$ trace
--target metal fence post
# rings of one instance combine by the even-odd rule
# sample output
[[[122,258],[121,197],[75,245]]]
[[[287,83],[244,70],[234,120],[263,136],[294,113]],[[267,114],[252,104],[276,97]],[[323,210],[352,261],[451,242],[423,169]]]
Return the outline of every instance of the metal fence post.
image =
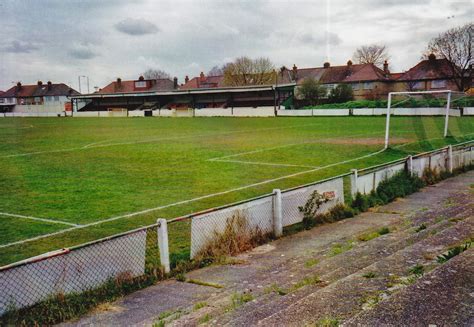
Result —
[[[351,171],[353,174],[351,176],[351,192],[352,196],[355,196],[357,192],[357,185],[358,173],[357,169],[351,169]]]
[[[449,173],[452,173],[453,171],[453,158],[452,145],[448,145],[447,149],[448,155],[448,169]]]
[[[169,248],[168,241],[167,220],[161,218],[157,220],[158,244],[159,248],[161,265],[165,268],[164,269],[165,273],[169,273],[170,271]]]
[[[282,212],[282,201],[281,190],[279,189],[274,189],[273,192],[273,228],[275,237],[281,237],[283,233]]]

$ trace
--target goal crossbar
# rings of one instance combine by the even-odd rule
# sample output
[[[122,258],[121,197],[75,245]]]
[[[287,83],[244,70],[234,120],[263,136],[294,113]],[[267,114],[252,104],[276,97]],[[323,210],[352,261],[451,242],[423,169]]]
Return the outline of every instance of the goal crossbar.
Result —
[[[436,90],[434,91],[412,91],[390,92],[388,93],[388,97],[386,117],[385,145],[385,149],[387,149],[389,145],[389,139],[390,117],[390,113],[392,100],[392,96],[401,95],[413,95],[434,94],[447,94],[447,99],[445,115],[444,137],[446,137],[448,133],[449,112],[451,101],[451,94],[455,93],[459,94],[465,94],[462,92],[447,90]]]

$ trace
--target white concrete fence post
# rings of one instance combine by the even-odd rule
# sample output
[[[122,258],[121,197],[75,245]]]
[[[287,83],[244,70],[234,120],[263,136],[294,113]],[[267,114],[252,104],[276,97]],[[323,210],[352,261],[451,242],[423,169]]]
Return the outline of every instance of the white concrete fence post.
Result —
[[[408,171],[410,176],[413,176],[413,159],[412,155],[409,155],[408,158]]]
[[[448,157],[448,169],[449,173],[452,173],[453,171],[453,158],[452,145],[448,145],[447,149]]]
[[[351,192],[352,196],[355,196],[357,192],[357,185],[358,173],[357,169],[351,169],[352,174],[351,177]]]
[[[167,220],[161,218],[157,220],[158,244],[159,248],[161,265],[165,268],[164,269],[165,273],[169,273],[170,271],[169,248],[168,241]]]
[[[273,192],[273,228],[275,237],[281,237],[283,234],[283,222],[282,201],[281,190],[279,189],[274,189]]]

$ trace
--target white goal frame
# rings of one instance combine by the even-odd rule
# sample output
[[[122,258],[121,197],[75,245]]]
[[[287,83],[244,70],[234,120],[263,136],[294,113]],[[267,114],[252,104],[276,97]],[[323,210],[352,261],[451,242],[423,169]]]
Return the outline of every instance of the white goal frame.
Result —
[[[390,118],[390,112],[391,108],[392,96],[401,95],[409,95],[438,94],[447,94],[447,99],[445,115],[444,137],[447,137],[448,131],[448,126],[451,101],[451,93],[463,93],[449,90],[436,90],[434,91],[415,91],[393,92],[389,92],[388,97],[386,117],[385,145],[385,149],[387,149],[389,145],[389,140]]]

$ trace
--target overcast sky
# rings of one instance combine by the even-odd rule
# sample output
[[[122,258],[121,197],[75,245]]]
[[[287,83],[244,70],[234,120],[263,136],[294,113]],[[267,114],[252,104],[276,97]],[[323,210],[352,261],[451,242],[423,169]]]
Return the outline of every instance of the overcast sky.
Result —
[[[220,65],[242,55],[253,57],[267,56],[278,66],[296,64],[299,68],[320,66],[328,59],[332,65],[345,64],[358,46],[373,43],[386,44],[391,57],[390,66],[391,71],[404,71],[417,63],[429,40],[446,29],[474,21],[474,0],[330,0],[301,1],[246,1],[216,0],[199,1],[125,0],[37,0],[1,0],[0,5],[0,90],[6,90],[18,81],[28,85],[38,80],[68,83],[78,90],[78,75],[89,75],[91,90],[93,86],[103,87],[116,78],[135,79],[148,68],[158,68],[168,72],[182,83],[185,75],[196,76],[201,71],[206,72],[215,65]]]

